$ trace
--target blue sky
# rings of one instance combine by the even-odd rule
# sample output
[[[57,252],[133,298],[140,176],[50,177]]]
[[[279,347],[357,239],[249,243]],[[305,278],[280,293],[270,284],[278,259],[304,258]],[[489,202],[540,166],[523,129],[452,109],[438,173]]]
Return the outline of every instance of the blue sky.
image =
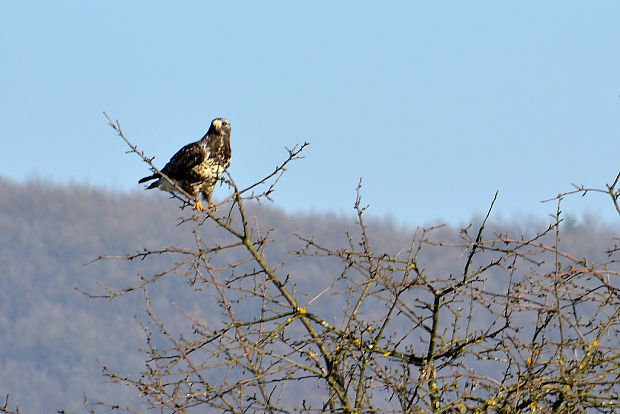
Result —
[[[126,191],[142,191],[136,180],[149,172],[105,123],[102,110],[119,120],[129,138],[162,166],[179,147],[202,136],[213,117],[224,116],[232,122],[233,162],[230,171],[239,184],[247,184],[272,170],[285,156],[284,147],[310,141],[306,157],[291,167],[275,196],[276,205],[290,211],[350,213],[359,177],[363,177],[363,196],[374,216],[390,215],[403,224],[422,224],[438,220],[460,223],[486,210],[496,190],[500,190],[496,213],[503,218],[544,217],[555,209],[539,201],[571,189],[570,182],[601,187],[620,171],[620,3],[614,1],[584,2],[294,2],[32,1],[1,3],[0,16],[2,98],[0,102],[0,175],[20,181],[38,177],[61,183],[77,182]],[[585,211],[612,220],[615,213],[606,197],[594,196],[569,200],[564,210],[578,217]]]

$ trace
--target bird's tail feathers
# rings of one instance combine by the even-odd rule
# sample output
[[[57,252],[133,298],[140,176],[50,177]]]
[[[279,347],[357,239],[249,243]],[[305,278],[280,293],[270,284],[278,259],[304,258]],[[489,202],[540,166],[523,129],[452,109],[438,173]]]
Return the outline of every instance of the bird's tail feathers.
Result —
[[[159,177],[158,176],[157,174],[156,174],[152,174],[154,175],[147,176],[140,179],[138,183],[140,184],[154,179]]]

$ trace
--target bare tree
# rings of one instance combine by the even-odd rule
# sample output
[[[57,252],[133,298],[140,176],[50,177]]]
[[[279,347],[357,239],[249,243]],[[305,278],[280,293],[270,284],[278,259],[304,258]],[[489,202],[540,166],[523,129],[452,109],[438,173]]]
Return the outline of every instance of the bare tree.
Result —
[[[291,247],[291,259],[339,261],[341,270],[311,294],[298,290],[296,274],[284,272],[282,264],[270,262],[267,252],[273,233],[251,218],[247,207],[270,197],[283,173],[302,153],[307,143],[288,150],[286,158],[275,170],[249,187],[239,188],[229,174],[224,180],[232,191],[217,210],[183,215],[179,232],[190,227],[196,245],[192,248],[168,247],[155,250],[146,249],[124,256],[123,260],[147,259],[152,256],[170,255],[170,267],[123,288],[103,287],[103,293],[84,292],[93,297],[113,298],[136,291],[143,292],[148,319],[139,321],[146,335],[145,370],[136,378],[103,364],[103,373],[110,381],[134,388],[147,408],[165,412],[341,412],[345,413],[390,412],[427,413],[614,412],[620,408],[620,318],[618,244],[607,250],[607,260],[597,263],[566,252],[561,245],[562,204],[569,195],[602,192],[608,195],[619,214],[620,174],[604,190],[579,186],[548,201],[555,203],[552,223],[542,232],[528,236],[490,230],[488,222],[495,198],[483,220],[460,231],[460,240],[442,240],[440,226],[417,229],[400,252],[376,251],[364,214],[360,181],[354,206],[357,217],[357,230],[347,234],[348,243],[335,249],[330,240],[317,240],[310,235],[297,234],[298,247]],[[182,274],[200,295],[208,294],[221,310],[223,318],[207,321],[195,317],[184,309],[186,327],[169,326],[158,313],[148,296],[152,285],[173,274]],[[424,258],[425,251],[439,251],[452,261],[454,271],[429,267]],[[150,159],[126,138],[117,121],[109,124],[152,169],[157,171]],[[136,413],[131,407],[85,400],[89,413],[104,406]],[[190,204],[190,198],[180,193],[181,208]],[[340,306],[318,306],[327,297]],[[203,234],[217,234],[217,242],[208,242]],[[1,411],[9,412],[7,401]]]

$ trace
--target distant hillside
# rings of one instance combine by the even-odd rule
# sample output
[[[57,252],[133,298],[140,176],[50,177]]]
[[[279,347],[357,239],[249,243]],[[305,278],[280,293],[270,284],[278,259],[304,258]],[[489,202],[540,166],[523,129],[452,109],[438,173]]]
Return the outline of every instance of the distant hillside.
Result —
[[[151,275],[170,265],[170,258],[163,256],[130,263],[119,260],[108,260],[83,266],[99,255],[121,255],[142,249],[170,246],[191,246],[193,239],[190,224],[179,225],[178,217],[185,213],[163,194],[116,194],[83,186],[61,186],[44,182],[32,182],[21,185],[0,179],[0,402],[8,393],[24,412],[54,412],[60,409],[82,412],[82,394],[87,393],[90,398],[137,404],[136,394],[124,388],[103,384],[98,359],[129,374],[137,375],[144,364],[142,355],[138,350],[144,343],[143,333],[134,318],[144,316],[144,297],[139,291],[112,301],[91,299],[75,290],[75,286],[93,292],[102,292],[97,282],[120,288],[136,281],[139,274]],[[275,263],[283,263],[280,270],[292,274],[299,290],[311,296],[342,269],[340,264],[326,259],[310,261],[286,254],[301,245],[294,235],[298,231],[334,246],[347,244],[346,231],[357,232],[353,219],[335,215],[291,215],[270,206],[255,207],[250,212],[265,227],[274,227],[273,243],[266,255]],[[221,311],[209,298],[197,296],[181,276],[172,275],[149,292],[161,316],[171,321],[180,316],[175,305],[207,318],[217,318]],[[618,226],[602,226],[588,222],[567,227],[562,239],[563,246],[579,257],[601,258],[618,232]],[[413,229],[399,229],[389,220],[371,220],[370,230],[375,250],[395,252],[408,247]],[[425,266],[448,274],[458,267],[458,255],[429,251],[422,260]],[[526,223],[493,223],[491,227],[518,234],[535,232],[547,226],[545,221]],[[459,229],[444,227],[434,237],[447,241],[458,239]],[[325,306],[340,306],[334,299],[325,297]],[[215,242],[216,234],[204,234],[208,241]]]

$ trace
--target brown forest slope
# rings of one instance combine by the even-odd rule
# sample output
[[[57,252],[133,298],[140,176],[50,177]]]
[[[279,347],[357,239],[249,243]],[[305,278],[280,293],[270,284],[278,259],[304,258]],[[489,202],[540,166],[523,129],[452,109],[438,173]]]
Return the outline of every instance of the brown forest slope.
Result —
[[[191,245],[192,238],[190,225],[178,225],[178,218],[182,213],[173,201],[160,194],[115,194],[82,186],[60,186],[44,182],[18,184],[0,179],[0,395],[10,394],[25,412],[53,412],[64,409],[81,412],[83,392],[92,398],[136,404],[136,396],[127,390],[103,383],[97,359],[128,374],[137,374],[144,365],[143,356],[137,351],[144,343],[143,335],[134,318],[144,316],[144,299],[139,292],[110,301],[90,299],[73,288],[78,287],[92,291],[97,290],[97,280],[118,287],[134,282],[138,274],[152,274],[170,265],[166,257],[154,257],[142,262],[106,261],[83,266],[98,255],[118,255],[146,248]],[[254,207],[251,214],[262,223],[274,227],[273,244],[267,254],[273,263],[283,262],[281,270],[294,275],[298,289],[312,296],[341,270],[338,262],[327,260],[302,260],[285,253],[301,245],[294,235],[297,231],[336,246],[346,243],[345,232],[354,229],[353,219],[333,215],[291,215],[271,207]],[[173,275],[152,289],[151,295],[160,315],[169,322],[181,317],[175,305],[215,324],[221,312],[211,298],[196,296],[183,278]],[[564,248],[579,256],[601,258],[619,232],[617,227],[584,223],[566,227],[562,241]],[[394,252],[407,247],[413,229],[398,228],[388,220],[371,221],[371,236],[375,249]],[[446,275],[458,266],[457,255],[430,250],[424,257],[424,264]],[[512,233],[533,233],[546,227],[546,223],[533,221],[523,224],[493,223],[492,228],[510,228]],[[445,241],[458,239],[459,228],[445,227],[435,236]],[[323,306],[339,306],[336,298],[324,297]],[[217,234],[204,236],[213,241]]]

